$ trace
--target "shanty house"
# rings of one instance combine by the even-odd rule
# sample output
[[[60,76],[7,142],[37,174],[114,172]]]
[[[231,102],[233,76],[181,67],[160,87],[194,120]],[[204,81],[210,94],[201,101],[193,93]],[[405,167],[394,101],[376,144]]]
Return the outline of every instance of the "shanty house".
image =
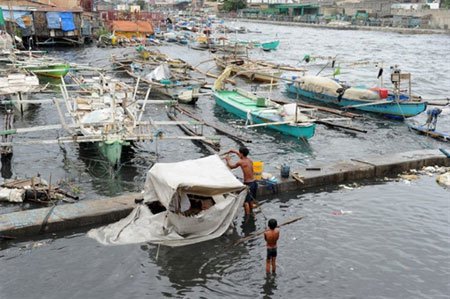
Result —
[[[112,21],[110,27],[111,25],[111,31],[114,32],[115,36],[120,37],[129,38],[127,39],[136,38],[145,38],[146,36],[154,34],[153,26],[150,22],[144,21]]]

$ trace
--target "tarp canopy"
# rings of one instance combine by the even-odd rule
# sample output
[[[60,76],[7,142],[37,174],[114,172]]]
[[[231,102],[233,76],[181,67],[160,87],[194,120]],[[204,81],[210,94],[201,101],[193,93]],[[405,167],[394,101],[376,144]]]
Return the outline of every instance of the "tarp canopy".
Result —
[[[125,218],[117,222],[88,232],[88,236],[95,239],[102,244],[109,245],[127,244],[148,242],[170,246],[182,246],[196,243],[219,237],[228,229],[237,212],[242,205],[247,194],[245,185],[238,181],[218,156],[210,156],[205,158],[174,163],[158,163],[148,172],[144,190],[144,202],[158,201],[168,209],[163,212],[153,214],[146,204],[140,204]],[[186,193],[212,197],[215,204],[193,216],[187,216],[182,213],[172,211],[171,201],[175,199],[179,200],[181,195]],[[240,190],[240,193],[229,193]]]
[[[171,202],[175,197],[178,191],[197,195],[210,196],[242,190],[244,186],[231,172],[221,159],[216,155],[194,160],[190,160],[174,163],[158,163],[154,165],[148,173],[144,189],[144,202],[160,201],[163,206],[168,209]]]
[[[61,29],[66,32],[69,31],[74,31],[76,28],[74,22],[74,17],[72,12],[60,12],[61,24]]]
[[[47,28],[50,29],[61,29],[61,25],[60,16],[59,12],[47,12],[46,14],[47,24]]]

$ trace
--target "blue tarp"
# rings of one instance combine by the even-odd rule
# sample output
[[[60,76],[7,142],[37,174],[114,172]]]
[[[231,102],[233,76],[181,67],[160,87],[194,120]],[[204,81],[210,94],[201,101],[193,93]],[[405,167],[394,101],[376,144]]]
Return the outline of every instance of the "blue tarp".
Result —
[[[76,29],[74,22],[73,12],[61,12],[60,15],[61,21],[61,25],[62,31],[72,31]]]
[[[48,12],[46,13],[47,25],[48,29],[61,29],[60,14],[59,12]]]
[[[23,21],[22,17],[27,15],[31,15],[31,12],[25,11],[13,11],[12,16],[13,20],[20,28],[24,28],[26,27]],[[11,14],[10,12],[5,10],[4,13],[4,18],[9,21],[11,21]]]

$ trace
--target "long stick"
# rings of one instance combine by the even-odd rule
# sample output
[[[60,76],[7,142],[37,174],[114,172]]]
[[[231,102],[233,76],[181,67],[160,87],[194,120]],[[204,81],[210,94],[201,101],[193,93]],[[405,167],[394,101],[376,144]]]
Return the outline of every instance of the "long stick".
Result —
[[[254,233],[246,237],[240,239],[233,244],[234,245],[236,246],[237,245],[245,242],[255,238],[256,237],[263,234],[265,231],[265,229]],[[301,217],[294,218],[283,223],[278,226],[279,227],[285,226],[287,225],[298,221],[301,220],[307,216],[299,216]]]
[[[174,106],[175,109],[196,120],[202,122],[206,125],[214,129],[218,132],[224,134],[228,136],[232,139],[238,142],[243,143],[251,143],[252,141],[253,140],[242,138],[244,137],[237,136],[228,131],[216,126],[212,123],[206,122],[189,111],[185,109],[178,106]]]

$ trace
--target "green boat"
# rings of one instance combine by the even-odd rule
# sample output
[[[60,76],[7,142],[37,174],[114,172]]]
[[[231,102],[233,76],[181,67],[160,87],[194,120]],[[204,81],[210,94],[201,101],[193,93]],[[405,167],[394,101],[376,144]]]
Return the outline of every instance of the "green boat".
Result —
[[[130,143],[120,139],[111,139],[113,140],[109,140],[102,142],[98,142],[97,144],[100,152],[108,161],[111,165],[117,165],[119,164],[121,159],[122,151],[123,146],[126,146],[130,144]]]
[[[41,65],[25,66],[24,68],[29,71],[32,72],[38,76],[57,78],[59,78],[63,77],[68,73],[70,69],[70,65],[65,63],[57,64],[46,64],[44,63]]]
[[[222,83],[229,75],[231,68],[227,67],[222,75],[216,81],[214,85],[213,96],[217,105],[221,106],[227,111],[251,123],[248,127],[266,127],[297,138],[309,139],[314,136],[316,124],[315,125],[314,120],[301,112],[296,103],[281,105],[274,102],[266,98],[259,97],[249,92],[239,89],[228,90],[224,89]]]
[[[280,43],[279,39],[274,41],[266,42],[261,43],[261,48],[265,51],[269,51],[276,50],[278,47]]]

